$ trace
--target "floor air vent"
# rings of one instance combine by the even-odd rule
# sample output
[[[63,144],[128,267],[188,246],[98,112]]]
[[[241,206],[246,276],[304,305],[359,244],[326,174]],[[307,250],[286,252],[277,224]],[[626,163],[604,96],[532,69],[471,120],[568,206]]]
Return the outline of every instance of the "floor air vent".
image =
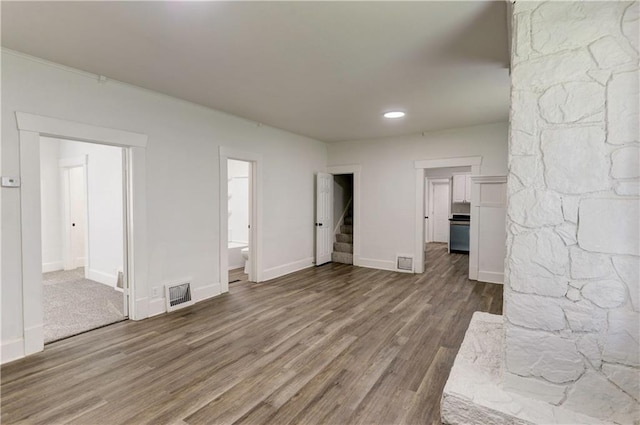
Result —
[[[167,305],[167,311],[171,311],[182,308],[186,307],[194,303],[192,296],[189,282],[184,283],[165,285],[166,292],[165,297]]]
[[[398,255],[397,258],[396,263],[396,267],[398,270],[405,271],[413,272],[413,257],[409,256],[402,256]]]

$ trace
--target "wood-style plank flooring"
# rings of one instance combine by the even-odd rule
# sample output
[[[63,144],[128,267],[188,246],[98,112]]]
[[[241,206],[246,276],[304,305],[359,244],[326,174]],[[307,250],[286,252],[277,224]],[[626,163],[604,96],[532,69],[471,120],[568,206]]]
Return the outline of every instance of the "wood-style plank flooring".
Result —
[[[1,423],[58,424],[373,424],[440,424],[439,403],[443,386],[474,310],[502,313],[502,286],[474,282],[467,280],[468,256],[447,253],[445,244],[429,244],[427,249],[428,269],[422,276],[333,264],[307,269],[260,285],[244,281],[231,284],[229,293],[173,313],[138,322],[127,321],[48,345],[44,352],[4,365],[1,370]]]

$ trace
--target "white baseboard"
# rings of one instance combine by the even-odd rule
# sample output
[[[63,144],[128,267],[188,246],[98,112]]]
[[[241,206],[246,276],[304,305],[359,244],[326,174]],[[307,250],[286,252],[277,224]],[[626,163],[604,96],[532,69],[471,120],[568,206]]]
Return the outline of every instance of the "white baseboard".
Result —
[[[55,262],[43,263],[42,266],[42,273],[44,273],[56,271],[63,270],[64,266],[62,261],[57,261]]]
[[[136,320],[141,320],[149,317],[149,299],[146,297],[136,299],[135,304],[135,316],[130,315],[129,319]]]
[[[504,284],[504,273],[482,271],[478,271],[477,278],[478,281],[483,282],[500,284]]]
[[[100,283],[113,287],[115,287],[117,283],[117,275],[108,274],[94,269],[88,269],[88,279]]]
[[[359,266],[369,268],[384,270],[400,272],[401,271],[396,269],[394,261],[359,258]]]
[[[44,350],[44,329],[43,324],[40,324],[24,329],[24,354],[25,356],[39,352]]]
[[[262,274],[261,281],[266,281],[308,268],[313,266],[314,257],[307,258],[279,266],[263,270]]]
[[[0,347],[0,363],[4,364],[24,357],[24,340],[21,338],[8,341],[2,343]]]
[[[221,291],[220,284],[218,283],[198,288],[193,288],[193,299],[195,303],[220,295]],[[166,299],[164,298],[157,298],[151,299],[148,303],[148,317],[156,316],[167,312],[166,305]]]
[[[216,296],[221,294],[221,290],[220,283],[216,283],[202,287],[196,288],[193,289],[193,298],[195,302],[202,301]]]
[[[473,267],[470,263],[469,270],[469,279],[472,280],[478,280],[478,271],[477,267]]]
[[[148,304],[148,317],[152,317],[166,312],[166,303],[165,298],[156,298],[151,300]]]

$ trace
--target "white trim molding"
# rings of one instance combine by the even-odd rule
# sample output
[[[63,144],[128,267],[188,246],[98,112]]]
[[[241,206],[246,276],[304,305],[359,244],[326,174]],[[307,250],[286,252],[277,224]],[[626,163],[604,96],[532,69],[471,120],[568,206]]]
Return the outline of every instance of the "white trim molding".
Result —
[[[446,168],[451,167],[474,166],[480,166],[482,162],[482,156],[470,156],[468,157],[464,157],[442,158],[434,159],[416,160],[414,163],[414,168],[419,169]]]
[[[506,183],[507,181],[507,177],[505,176],[490,176],[474,175],[476,176],[471,176],[472,181],[475,183]]]
[[[70,121],[21,112],[16,112],[17,125],[19,130],[36,132],[42,136],[61,137],[78,141],[82,141],[120,146],[135,147],[146,148],[148,139],[147,135]]]
[[[264,164],[261,154],[233,149],[227,147],[219,146],[219,178],[220,182],[219,193],[219,282],[221,294],[228,292],[228,176],[227,161],[231,159],[246,161],[251,163],[249,186],[250,186],[250,210],[249,255],[250,268],[249,281],[260,282],[264,280],[262,266],[262,230],[263,226],[262,201],[263,170]]]
[[[196,303],[215,297],[221,294],[220,285],[219,283],[215,283],[209,285],[198,287],[193,288],[193,298]]]
[[[392,271],[396,271],[397,273],[396,265],[393,261],[383,260],[364,258],[360,258],[360,266],[362,267],[376,269]],[[414,266],[415,269],[415,263]]]
[[[59,261],[44,263],[42,265],[42,273],[44,273],[56,271],[63,270],[63,261]]]
[[[314,263],[314,257],[310,257],[282,265],[263,270],[263,280],[268,281],[288,274],[308,268],[313,267]]]
[[[25,356],[24,349],[24,338],[19,338],[9,341],[3,342],[0,348],[0,360],[1,364],[5,364],[14,360],[20,359]]]
[[[414,259],[419,259],[424,258],[425,240],[425,187],[426,169],[456,167],[471,167],[471,175],[479,175],[482,161],[482,156],[470,156],[466,157],[442,158],[417,160],[413,163],[416,170],[416,186],[415,225],[414,230],[415,240]],[[425,269],[425,263],[422,261],[414,261],[414,267],[415,273],[423,273]],[[470,246],[469,260],[471,264],[477,261],[477,253],[474,247]],[[477,200],[477,195],[472,192],[471,210],[472,212]],[[470,226],[470,231],[473,231],[475,225],[472,214]]]
[[[361,225],[361,174],[362,166],[357,164],[351,165],[341,165],[329,166],[326,168],[326,172],[333,175],[346,174],[353,174],[353,196],[352,198],[353,210],[353,266],[364,266],[360,257],[361,247],[361,237],[360,233]]]
[[[147,317],[148,305],[146,279],[147,275],[146,216],[146,151],[147,139],[146,135],[21,112],[16,112],[16,125],[19,132],[21,194],[21,231],[22,291],[23,356],[44,350],[43,321],[43,304],[41,240],[40,167],[40,144],[41,136],[123,147],[130,156],[130,167],[128,171],[131,175],[128,197],[133,201],[130,213],[127,218],[127,225],[129,233],[126,263],[130,266],[128,278],[130,289],[130,318],[137,320]],[[139,298],[134,304],[131,300],[136,299],[136,294]],[[140,305],[140,300],[145,300],[144,305]],[[11,348],[13,354],[17,351]]]

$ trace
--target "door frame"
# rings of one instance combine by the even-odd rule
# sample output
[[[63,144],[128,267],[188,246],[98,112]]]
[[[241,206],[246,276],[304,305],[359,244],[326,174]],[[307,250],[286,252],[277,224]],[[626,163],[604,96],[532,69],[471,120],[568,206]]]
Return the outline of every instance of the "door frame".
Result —
[[[229,159],[250,162],[249,187],[250,195],[250,204],[249,219],[250,223],[249,240],[249,256],[250,268],[249,281],[256,282],[262,282],[262,178],[263,160],[261,154],[237,150],[220,145],[219,150],[219,178],[220,182],[219,193],[219,263],[220,273],[219,277],[221,293],[228,292],[229,283],[228,276],[228,163]]]
[[[437,184],[447,184],[449,193],[448,198],[449,202],[447,206],[447,214],[450,215],[451,213],[451,183],[450,179],[444,178],[433,178],[431,179],[427,178],[428,196],[427,204],[429,207],[428,214],[430,218],[428,225],[428,232],[429,236],[427,239],[432,242],[434,238],[434,220],[431,219],[433,213],[434,185]],[[449,239],[450,235],[446,238]]]
[[[425,189],[426,169],[470,166],[472,170],[472,175],[479,175],[482,161],[482,156],[471,156],[467,157],[460,157],[417,160],[413,163],[416,171],[416,187],[415,221],[414,234],[415,239],[414,252],[414,258],[418,259],[422,258],[424,261],[416,261],[414,265],[415,273],[424,273],[426,260],[424,255],[425,243],[425,204],[424,200],[425,196]],[[479,194],[477,194],[472,190],[471,213],[471,229],[474,229],[475,221],[475,207]],[[470,247],[470,264],[478,263],[475,259],[478,253]],[[472,271],[470,267],[470,279],[472,275]]]
[[[22,296],[23,350],[20,357],[44,350],[42,267],[41,203],[40,196],[40,136],[122,147],[127,160],[127,166],[124,175],[127,187],[126,212],[124,223],[125,251],[124,274],[129,286],[128,297],[129,317],[135,321],[148,317],[147,257],[146,216],[146,157],[147,135],[60,119],[20,112],[16,112],[16,123],[19,134],[21,187],[20,191],[21,219]]]
[[[60,176],[62,184],[62,209],[63,207],[62,222],[63,270],[75,269],[77,267],[70,267],[71,260],[71,225],[70,212],[69,173],[72,168],[83,168],[83,174],[85,198],[85,261],[84,268],[85,279],[89,277],[90,260],[89,251],[89,216],[88,189],[88,168],[87,155],[80,156],[82,157],[63,159],[59,160]]]
[[[355,165],[346,165],[330,166],[326,168],[326,172],[332,175],[349,174],[353,175],[353,229],[353,266],[360,266],[361,244],[360,232],[361,224],[361,165],[353,164]]]

